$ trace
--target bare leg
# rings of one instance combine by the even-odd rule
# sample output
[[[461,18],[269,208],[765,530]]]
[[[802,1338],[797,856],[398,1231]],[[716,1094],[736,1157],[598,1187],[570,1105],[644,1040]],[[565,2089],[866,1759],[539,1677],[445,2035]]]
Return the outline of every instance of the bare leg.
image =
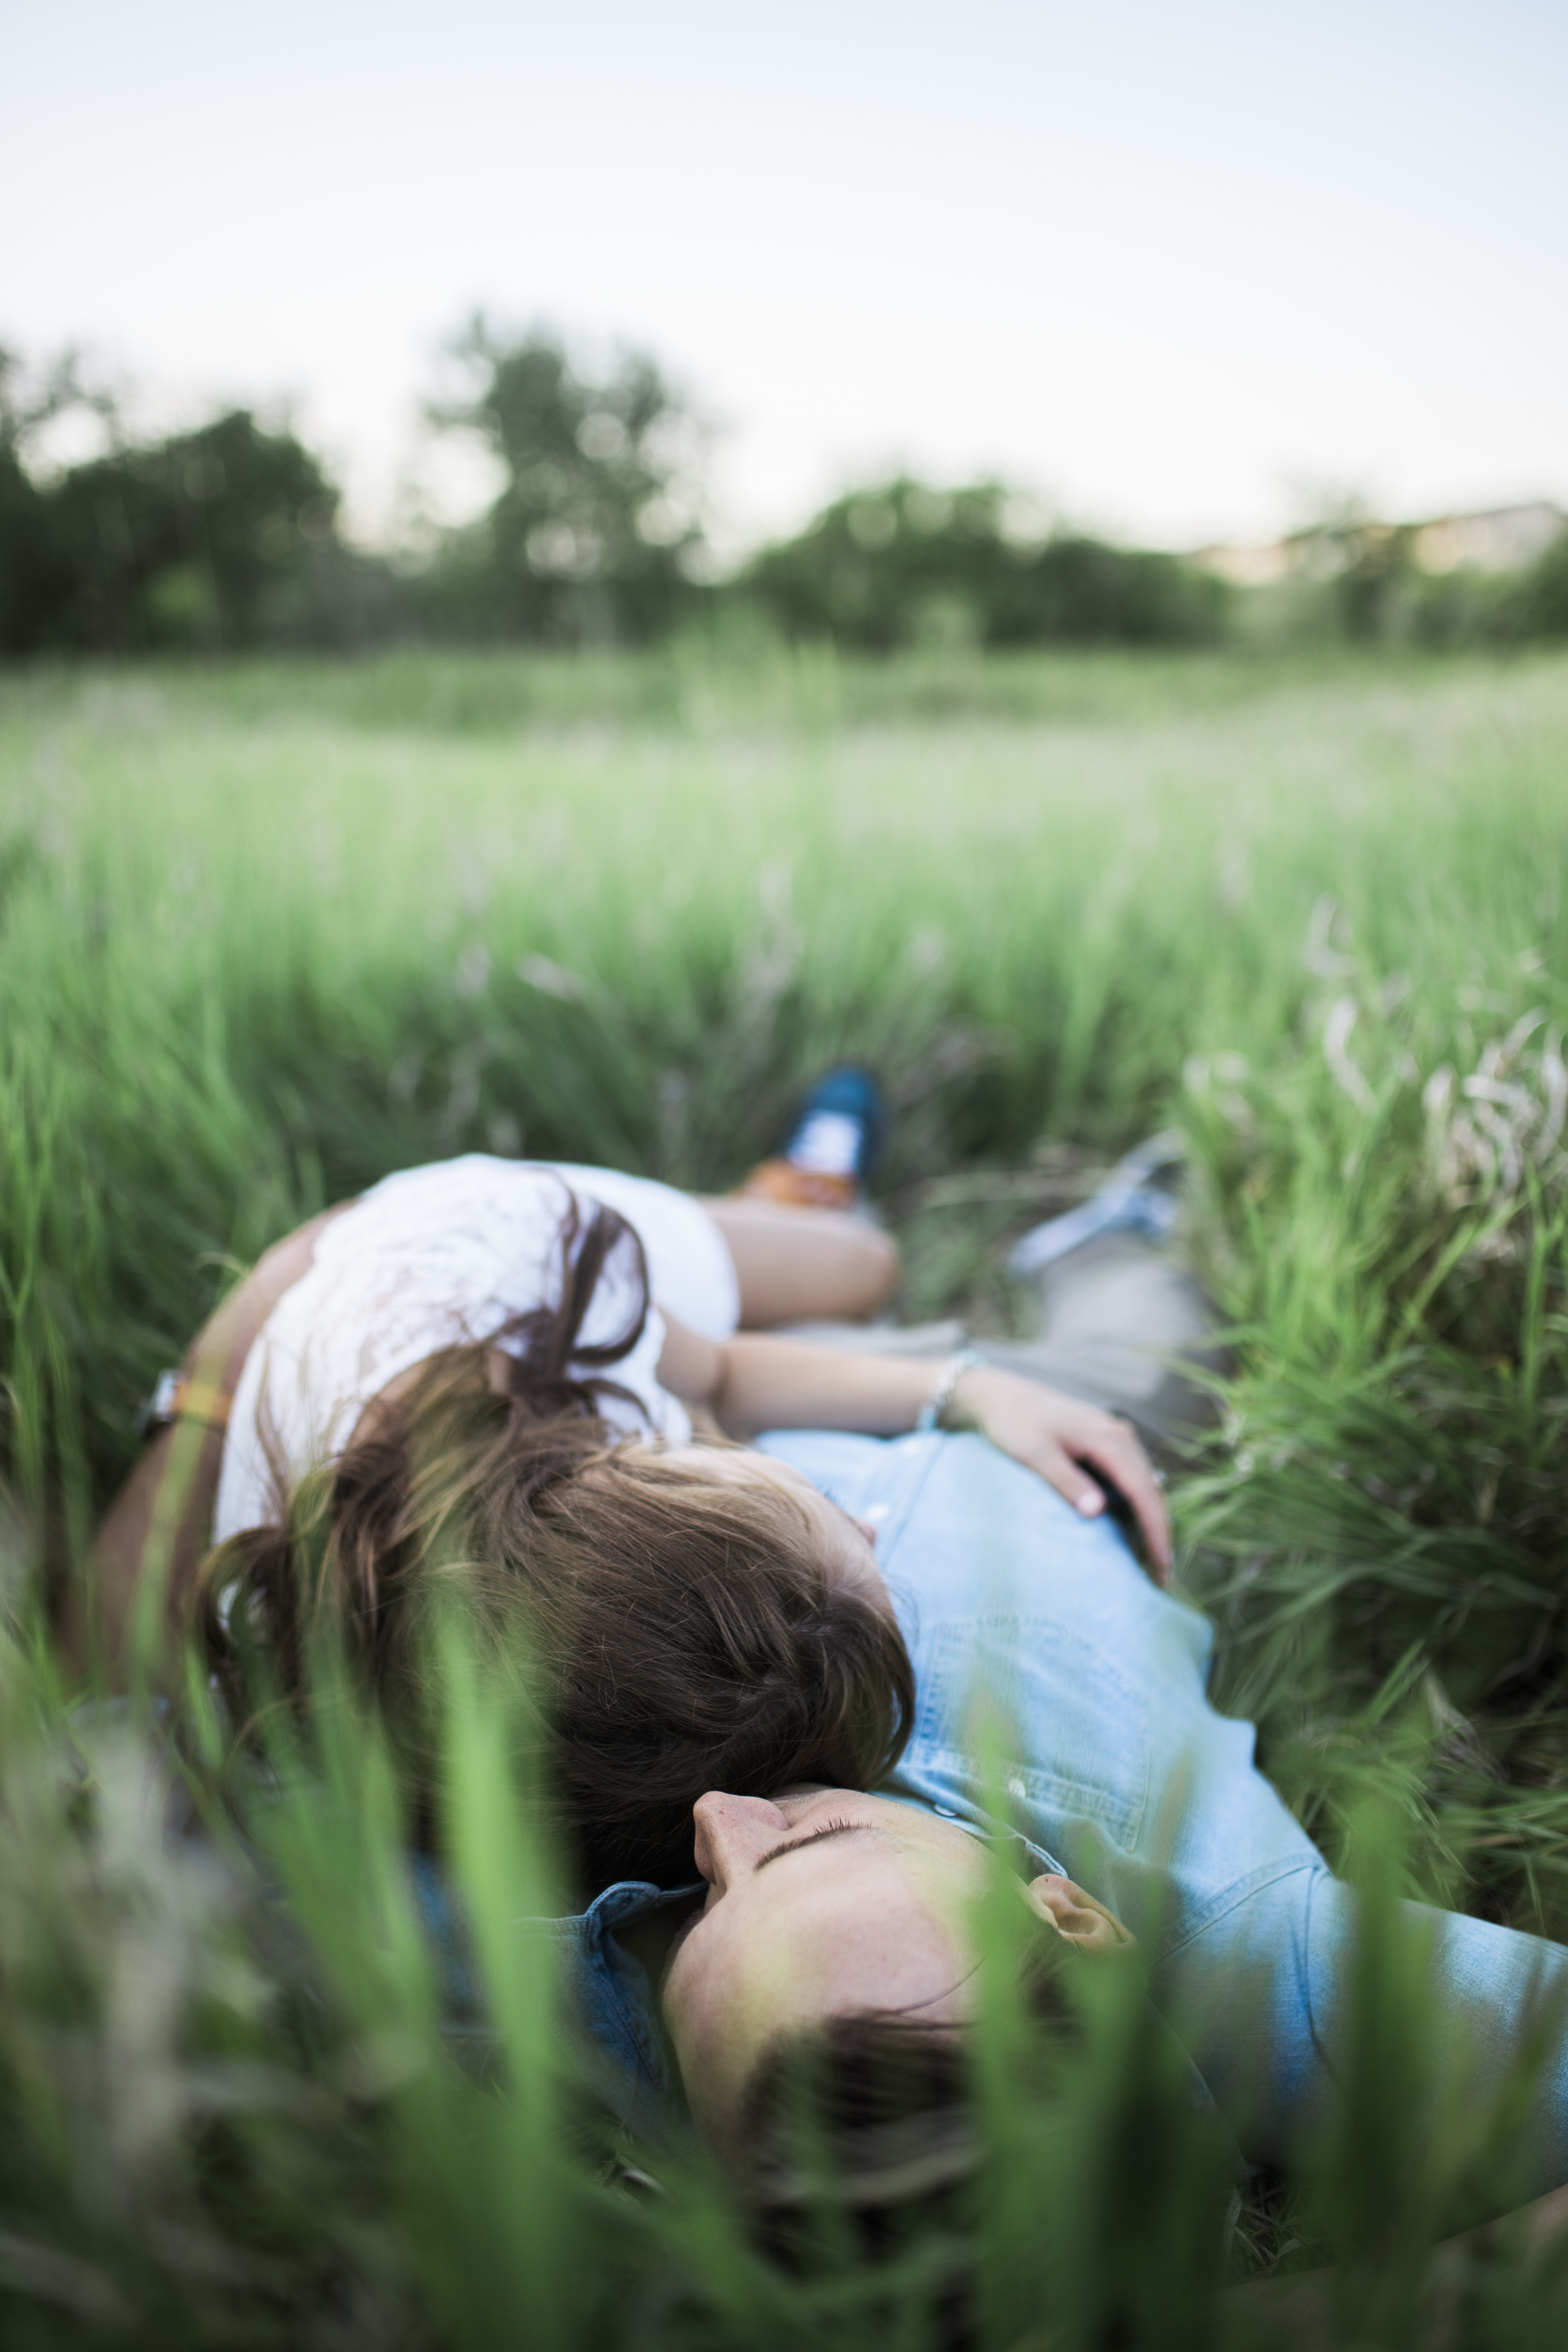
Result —
[[[834,1210],[784,1207],[751,1198],[704,1199],[730,1249],[740,1286],[742,1328],[759,1329],[795,1321],[859,1319],[873,1314],[896,1288],[901,1271],[898,1247],[882,1230],[856,1216]]]

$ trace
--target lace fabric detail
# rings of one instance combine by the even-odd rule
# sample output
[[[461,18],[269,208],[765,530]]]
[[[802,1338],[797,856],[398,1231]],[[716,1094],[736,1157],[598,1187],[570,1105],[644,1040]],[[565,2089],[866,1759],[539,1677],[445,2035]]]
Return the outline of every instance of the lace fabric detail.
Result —
[[[608,1398],[604,1413],[614,1425],[679,1444],[690,1437],[689,1416],[656,1379],[664,1337],[663,1306],[716,1339],[734,1328],[738,1307],[732,1266],[714,1221],[690,1198],[648,1181],[566,1164],[526,1163],[474,1155],[389,1176],[321,1232],[310,1270],[280,1298],[251,1349],[236,1391],[215,1513],[215,1541],[279,1517],[289,1488],[311,1468],[342,1454],[365,1406],[394,1379],[447,1346],[490,1341],[511,1318],[558,1299],[561,1228],[570,1190],[588,1211],[599,1203],[615,1209],[637,1229],[647,1255],[652,1303],[641,1339],[612,1372],[643,1409]],[[612,1257],[595,1293],[580,1338],[588,1347],[615,1339],[633,1318],[637,1289],[631,1251]]]

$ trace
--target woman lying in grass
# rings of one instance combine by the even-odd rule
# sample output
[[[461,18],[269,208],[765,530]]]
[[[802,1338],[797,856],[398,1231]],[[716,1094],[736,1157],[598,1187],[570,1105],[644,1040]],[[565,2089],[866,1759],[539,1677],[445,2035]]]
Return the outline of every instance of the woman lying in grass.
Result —
[[[736,1324],[868,1312],[897,1279],[897,1253],[876,1229],[840,1213],[752,1197],[705,1203],[632,1177],[473,1158],[399,1174],[280,1244],[215,1317],[188,1356],[173,1428],[158,1436],[101,1529],[94,1557],[104,1633],[117,1645],[144,1564],[161,1551],[181,1604],[210,1541],[225,1549],[205,1588],[220,1664],[236,1609],[288,1673],[324,1612],[401,1708],[416,1807],[431,1617],[463,1557],[463,1601],[497,1655],[525,1638],[556,1727],[557,1778],[587,1885],[648,1864],[689,1875],[691,1799],[715,1776],[755,1790],[801,1778],[877,1780],[906,1735],[912,1689],[899,1633],[862,1542],[831,1503],[754,1454],[690,1443],[695,1410],[737,1438],[791,1425],[897,1433],[932,1405],[979,1428],[1092,1516],[1106,1500],[1087,1464],[1133,1502],[1161,1573],[1170,1558],[1163,1498],[1137,1437],[1116,1417],[1002,1369],[815,1347]],[[820,1160],[824,1118],[863,1157],[847,1073],[808,1105],[793,1148]],[[310,1606],[300,1586],[301,1547],[330,1563]]]

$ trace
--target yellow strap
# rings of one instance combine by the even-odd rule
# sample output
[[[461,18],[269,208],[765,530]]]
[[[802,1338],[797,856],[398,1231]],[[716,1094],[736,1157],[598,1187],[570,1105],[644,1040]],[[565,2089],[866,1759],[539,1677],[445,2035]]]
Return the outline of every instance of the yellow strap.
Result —
[[[209,1382],[183,1379],[175,1384],[173,1403],[174,1417],[196,1421],[212,1429],[222,1431],[226,1429],[232,1408],[232,1398],[222,1389]]]

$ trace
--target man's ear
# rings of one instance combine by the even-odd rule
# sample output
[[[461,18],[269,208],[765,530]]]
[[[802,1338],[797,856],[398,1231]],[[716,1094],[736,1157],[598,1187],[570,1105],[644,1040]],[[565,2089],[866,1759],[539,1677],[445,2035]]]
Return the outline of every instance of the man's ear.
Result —
[[[1031,1905],[1064,1938],[1086,1952],[1100,1955],[1131,1948],[1137,1940],[1112,1914],[1068,1879],[1058,1875],[1047,1874],[1035,1878],[1026,1891]]]

